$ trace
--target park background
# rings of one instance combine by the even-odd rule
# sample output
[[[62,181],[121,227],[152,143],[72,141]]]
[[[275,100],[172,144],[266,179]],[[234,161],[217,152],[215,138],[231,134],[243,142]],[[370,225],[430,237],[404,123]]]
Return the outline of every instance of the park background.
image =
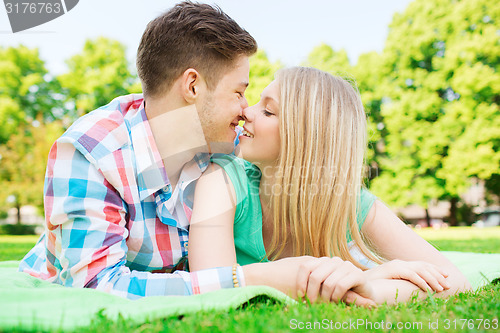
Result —
[[[251,60],[250,85],[246,94],[250,104],[255,103],[262,89],[271,81],[276,70],[285,66],[301,65],[314,66],[357,82],[369,121],[369,147],[367,159],[367,187],[409,223],[424,226],[433,224],[435,228],[422,228],[416,231],[440,250],[483,253],[500,253],[500,227],[474,228],[468,226],[498,211],[500,187],[500,73],[500,2],[493,0],[331,0],[268,0],[242,1],[220,0],[215,2],[259,41],[260,50]],[[12,34],[6,14],[0,7],[0,189],[0,261],[22,259],[39,237],[7,235],[33,232],[33,226],[43,224],[43,183],[48,152],[53,142],[79,117],[121,95],[141,92],[135,69],[135,52],[146,23],[173,5],[176,1],[86,0],[61,17],[28,31]],[[412,301],[395,306],[382,306],[372,309],[326,304],[288,306],[260,298],[235,310],[203,312],[137,324],[124,319],[111,320],[100,314],[84,332],[126,331],[233,332],[289,331],[292,318],[306,323],[328,319],[340,322],[361,318],[371,322],[441,323],[440,332],[491,332],[493,320],[498,320],[500,284],[490,284],[475,291],[440,300],[429,295],[425,302]],[[416,329],[373,330],[420,332]],[[441,325],[447,321],[452,324],[448,330]]]
[[[218,5],[255,36],[260,46],[259,52],[251,59],[250,82],[246,95],[250,105],[257,102],[260,92],[271,81],[277,69],[292,65],[314,66],[357,82],[369,120],[369,146],[367,160],[367,187],[391,207],[406,221],[420,226],[469,225],[491,213],[498,212],[500,185],[500,120],[499,113],[500,5],[498,1],[484,0],[350,1],[277,1],[264,2],[218,1]],[[142,92],[135,70],[135,51],[146,23],[176,2],[172,1],[152,1],[149,10],[138,8],[138,1],[111,1],[101,6],[97,1],[80,2],[72,11],[49,23],[18,34],[10,34],[6,15],[0,26],[0,180],[0,219],[5,223],[42,224],[44,174],[48,152],[53,142],[74,120],[124,94]],[[27,229],[7,226],[8,231],[17,232]]]

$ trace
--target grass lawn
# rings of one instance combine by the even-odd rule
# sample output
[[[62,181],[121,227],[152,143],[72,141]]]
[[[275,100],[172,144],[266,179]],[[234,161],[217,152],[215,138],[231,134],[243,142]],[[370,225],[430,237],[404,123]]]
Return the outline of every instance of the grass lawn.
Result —
[[[436,230],[431,228],[428,228],[417,230],[418,234],[432,244],[439,250],[448,251],[474,252],[483,253],[500,253],[500,227],[479,228],[459,227],[451,227],[453,228],[440,229]]]
[[[459,294],[446,299],[429,298],[425,301],[412,301],[395,306],[380,306],[374,309],[368,309],[332,304],[296,305],[286,306],[263,300],[250,302],[242,308],[223,312],[202,312],[191,315],[167,318],[140,325],[133,325],[124,320],[116,322],[97,317],[95,321],[86,331],[93,332],[123,331],[128,332],[212,332],[216,331],[227,332],[274,332],[307,331],[311,328],[317,331],[390,332],[496,332],[500,331],[500,284],[487,286],[475,292]],[[423,229],[416,231],[423,237],[442,250],[490,253],[500,253],[500,227],[479,229],[467,228],[451,228],[439,230]],[[24,236],[0,236],[0,260],[20,260],[36,241],[38,237]]]
[[[39,238],[39,236],[34,236],[30,235],[26,236],[16,236],[0,235],[0,261],[15,260],[21,260],[24,256],[35,244]]]

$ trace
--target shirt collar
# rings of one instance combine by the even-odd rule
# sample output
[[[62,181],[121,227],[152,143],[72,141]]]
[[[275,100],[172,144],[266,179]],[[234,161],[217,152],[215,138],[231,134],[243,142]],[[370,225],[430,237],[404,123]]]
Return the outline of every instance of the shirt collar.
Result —
[[[167,187],[170,183],[167,175],[151,129],[147,117],[145,109],[145,104],[143,99],[137,112],[132,117],[130,121],[132,143],[134,150],[137,172],[137,182],[139,189],[139,195],[141,201],[161,189]]]

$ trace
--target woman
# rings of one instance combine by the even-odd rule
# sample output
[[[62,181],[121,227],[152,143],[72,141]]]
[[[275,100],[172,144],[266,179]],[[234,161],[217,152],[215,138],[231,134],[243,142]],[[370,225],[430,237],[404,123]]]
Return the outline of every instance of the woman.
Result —
[[[219,156],[212,159],[211,171],[204,174],[197,183],[190,229],[189,261],[191,270],[230,265],[236,262],[242,264],[248,284],[266,284],[299,296],[306,294],[313,301],[320,298],[326,301],[337,301],[351,297],[365,298],[376,303],[393,302],[398,294],[398,301],[409,299],[418,286],[425,290],[430,287],[441,296],[470,288],[466,279],[457,268],[433,247],[410,230],[388,208],[362,187],[362,179],[366,142],[366,119],[359,96],[350,84],[342,79],[312,68],[292,68],[279,71],[275,80],[263,91],[260,102],[244,111],[245,123],[239,146],[243,158],[254,165],[232,156]],[[288,258],[288,262],[277,261],[267,264],[266,269],[277,275],[272,283],[261,265],[262,275],[252,273],[255,263]],[[278,281],[287,281],[296,281],[296,289],[282,286]],[[295,272],[288,267],[298,265],[291,257],[299,257],[301,270]],[[382,265],[371,269],[375,262]]]

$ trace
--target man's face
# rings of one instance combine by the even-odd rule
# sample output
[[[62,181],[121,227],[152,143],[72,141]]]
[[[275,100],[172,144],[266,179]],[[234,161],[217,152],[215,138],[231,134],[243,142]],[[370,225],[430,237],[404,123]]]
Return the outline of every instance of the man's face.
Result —
[[[211,148],[211,152],[221,152],[228,153],[232,151],[234,141],[236,134],[234,130],[242,116],[242,112],[248,105],[244,94],[249,82],[249,61],[247,56],[241,56],[235,60],[232,69],[222,77],[213,91],[207,91],[200,102],[198,109],[200,119],[206,140]],[[215,147],[227,147],[221,151]]]

